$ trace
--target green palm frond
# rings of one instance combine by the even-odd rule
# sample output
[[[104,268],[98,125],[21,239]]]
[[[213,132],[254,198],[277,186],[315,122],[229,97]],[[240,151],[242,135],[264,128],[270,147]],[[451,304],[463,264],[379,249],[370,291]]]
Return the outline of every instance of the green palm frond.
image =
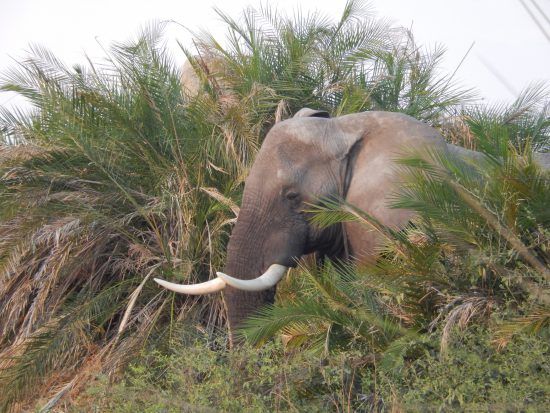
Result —
[[[151,269],[170,278],[209,278],[211,265],[220,266],[229,231],[227,224],[234,214],[199,188],[217,186],[229,197],[234,196],[233,177],[213,170],[205,174],[193,164],[211,158],[208,146],[198,144],[218,135],[214,126],[199,112],[205,108],[190,105],[181,92],[179,71],[159,42],[162,27],[154,26],[145,30],[135,41],[114,46],[106,62],[98,65],[68,68],[43,48],[35,47],[31,56],[4,78],[3,90],[16,90],[28,97],[35,109],[29,112],[2,111],[0,121],[7,140],[0,157],[0,200],[2,240],[0,244],[0,354],[7,357],[0,373],[14,391],[1,395],[2,403],[10,404],[53,382],[47,379],[59,371],[77,375],[81,359],[93,359],[109,347],[103,366],[120,364],[113,359],[121,349],[144,340],[157,321],[167,323],[159,311],[168,299],[155,288],[144,287],[126,321],[125,336],[117,337],[115,333],[126,309],[129,295]],[[209,307],[204,299],[195,314],[211,311],[205,318],[221,324],[221,301],[212,300]],[[171,317],[176,318],[196,301],[178,298]],[[88,304],[101,301],[100,312],[93,316],[84,311]],[[122,286],[114,292],[108,287],[114,283]]]
[[[253,90],[262,89],[270,93],[256,109],[261,113],[273,113],[276,105],[284,98],[292,113],[305,106],[324,108],[336,114],[341,114],[371,109],[382,109],[406,112],[416,117],[434,121],[444,110],[467,98],[469,93],[455,88],[450,78],[435,76],[435,69],[442,55],[442,50],[422,50],[415,45],[410,34],[394,28],[386,20],[375,18],[363,1],[347,1],[341,18],[337,23],[318,13],[297,13],[290,17],[272,8],[263,7],[258,10],[247,8],[238,21],[219,10],[219,16],[229,28],[228,45],[224,46],[207,32],[197,36],[199,54],[222,64],[213,64],[214,74],[196,64],[200,79],[208,79],[202,85],[211,92],[228,94],[223,85],[230,85],[232,92],[238,96],[249,95]],[[187,51],[189,58],[194,53]]]
[[[431,150],[407,155],[398,160],[403,183],[393,196],[391,207],[413,210],[417,216],[409,226],[399,231],[387,228],[372,216],[339,199],[325,199],[308,208],[312,224],[327,227],[347,222],[358,223],[377,232],[383,245],[375,267],[354,270],[361,278],[361,286],[377,294],[393,317],[421,329],[433,330],[439,326],[442,332],[441,346],[443,353],[447,348],[451,333],[455,326],[464,328],[473,322],[485,322],[507,300],[534,302],[547,306],[548,256],[548,209],[541,206],[550,204],[548,173],[536,164],[532,146],[526,141],[518,142],[513,134],[498,136],[478,136],[482,131],[471,128],[472,142],[487,142],[480,145],[482,153],[473,154],[452,150]],[[539,89],[527,92],[510,108],[501,109],[510,116],[505,121],[495,115],[490,119],[496,125],[515,121],[536,112],[535,123],[546,116],[546,107],[540,105],[544,98]],[[532,324],[527,323],[524,318],[525,325],[545,325],[545,317],[534,317]],[[539,145],[548,140],[544,130],[537,129]],[[497,152],[488,137],[500,139]],[[523,126],[528,134],[531,118]],[[517,328],[523,322],[510,322]]]
[[[463,116],[465,123],[475,138],[475,144],[478,149],[489,155],[506,159],[510,143],[517,149],[522,150],[528,143],[535,151],[547,152],[550,147],[550,107],[548,99],[548,87],[542,83],[535,83],[523,91],[511,105],[481,106],[474,106],[465,108]]]
[[[397,319],[388,312],[382,302],[368,290],[360,287],[361,280],[357,278],[357,273],[353,267],[344,265],[333,266],[328,261],[322,269],[301,267],[299,275],[303,281],[300,290],[300,296],[291,301],[287,300],[280,304],[266,307],[248,320],[242,332],[249,341],[257,345],[279,333],[281,333],[289,346],[298,346],[305,347],[315,352],[324,351],[326,352],[361,344],[374,350],[384,348],[395,339],[411,332],[401,326]]]
[[[542,225],[546,223],[546,214],[536,206],[549,201],[547,172],[541,170],[533,164],[533,159],[518,153],[513,147],[509,147],[505,162],[480,161],[474,164],[462,159],[458,155],[436,151],[427,153],[433,166],[426,168],[424,158],[410,157],[400,162],[410,171],[411,180],[397,193],[394,207],[412,209],[426,219],[432,220],[465,241],[474,245],[493,248],[499,244],[498,239],[506,241],[499,246],[504,249],[510,246],[525,260],[548,280],[549,274],[547,268],[522,239],[533,223],[532,209],[529,205],[532,199],[536,210],[540,211],[540,215],[534,220]],[[523,229],[521,224],[527,224]]]
[[[514,336],[522,333],[535,334],[539,334],[546,337],[550,332],[550,311],[547,304],[547,306],[540,306],[536,307],[526,315],[513,318],[504,322],[497,326],[494,337],[494,341],[499,348],[506,346]]]

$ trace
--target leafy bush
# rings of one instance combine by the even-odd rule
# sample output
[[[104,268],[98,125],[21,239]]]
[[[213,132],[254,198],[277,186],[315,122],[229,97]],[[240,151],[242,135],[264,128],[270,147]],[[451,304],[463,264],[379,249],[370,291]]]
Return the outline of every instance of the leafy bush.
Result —
[[[352,411],[363,412],[406,411],[543,411],[550,401],[550,350],[547,339],[521,335],[500,352],[491,344],[489,332],[477,328],[454,334],[454,339],[445,357],[440,354],[436,336],[408,349],[406,363],[398,370],[388,370],[380,367],[374,358],[351,350],[320,358],[308,352],[285,353],[280,342],[272,342],[257,350],[246,346],[235,353],[211,349],[205,338],[185,343],[174,339],[167,354],[157,351],[147,352],[129,368],[122,381],[114,384],[101,375],[76,401],[69,411],[110,412],[203,412],[224,411],[263,412],[267,411],[302,412]]]
[[[445,356],[438,354],[437,347],[426,348],[421,356],[412,362],[398,374],[381,374],[378,384],[386,398],[397,395],[401,407],[406,411],[522,411],[543,412],[550,403],[550,350],[548,335],[542,338],[520,335],[502,351],[496,351],[489,333],[481,329],[477,328],[456,334]]]
[[[300,411],[321,412],[331,410],[333,405],[339,402],[337,394],[345,394],[344,368],[349,362],[348,357],[335,358],[325,363],[306,353],[297,353],[290,357],[285,355],[280,344],[269,343],[258,350],[245,346],[234,352],[209,349],[210,343],[203,338],[183,345],[174,340],[167,356],[156,350],[145,354],[138,364],[131,365],[123,381],[111,386],[106,377],[99,377],[73,407],[74,411],[95,411],[129,412],[140,411],[194,412],[225,411],[231,412]]]

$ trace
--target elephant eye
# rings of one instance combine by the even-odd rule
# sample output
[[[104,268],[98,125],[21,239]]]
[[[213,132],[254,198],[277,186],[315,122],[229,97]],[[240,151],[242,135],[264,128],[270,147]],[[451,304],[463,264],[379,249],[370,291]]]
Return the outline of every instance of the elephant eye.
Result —
[[[285,194],[286,199],[290,200],[294,200],[298,199],[299,195],[299,193],[294,191],[290,191]]]

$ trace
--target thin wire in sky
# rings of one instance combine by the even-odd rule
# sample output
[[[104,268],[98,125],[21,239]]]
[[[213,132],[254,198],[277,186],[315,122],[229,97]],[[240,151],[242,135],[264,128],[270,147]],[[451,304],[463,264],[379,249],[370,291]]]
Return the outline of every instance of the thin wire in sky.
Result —
[[[523,7],[540,30],[549,42],[550,42],[550,35],[543,26],[537,19],[533,12],[530,10],[524,0],[519,0]],[[540,10],[540,9],[537,4],[536,9]],[[533,0],[531,0],[531,2],[536,4]],[[542,13],[545,18],[547,17]]]

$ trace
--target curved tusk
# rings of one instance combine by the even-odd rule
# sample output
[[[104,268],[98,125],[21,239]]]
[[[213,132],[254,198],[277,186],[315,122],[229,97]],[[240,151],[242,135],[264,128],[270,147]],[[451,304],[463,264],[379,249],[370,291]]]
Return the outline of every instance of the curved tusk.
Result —
[[[260,291],[268,289],[276,285],[281,280],[288,270],[288,267],[278,264],[272,264],[265,273],[257,278],[250,280],[246,280],[234,278],[226,274],[219,272],[217,272],[218,277],[234,288],[247,291]]]
[[[226,284],[223,279],[217,278],[201,283],[197,284],[185,285],[172,283],[161,279],[156,278],[153,280],[163,287],[169,290],[173,291],[177,293],[193,295],[202,295],[217,292],[225,288]]]

